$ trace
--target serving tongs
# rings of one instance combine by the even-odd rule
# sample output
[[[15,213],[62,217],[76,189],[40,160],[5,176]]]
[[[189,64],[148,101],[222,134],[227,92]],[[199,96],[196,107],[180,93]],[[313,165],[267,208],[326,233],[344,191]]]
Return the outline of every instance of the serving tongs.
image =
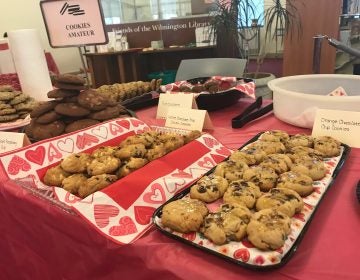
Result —
[[[129,109],[138,109],[143,107],[146,105],[152,105],[156,104],[154,102],[158,100],[159,96],[159,93],[156,91],[152,91],[147,93],[127,99],[121,102],[121,106],[122,105]]]
[[[269,103],[271,104],[262,107],[262,101],[263,101],[262,97],[259,97],[251,104],[240,114],[232,119],[232,128],[240,128],[244,126],[246,124],[268,113],[273,110],[273,103]]]

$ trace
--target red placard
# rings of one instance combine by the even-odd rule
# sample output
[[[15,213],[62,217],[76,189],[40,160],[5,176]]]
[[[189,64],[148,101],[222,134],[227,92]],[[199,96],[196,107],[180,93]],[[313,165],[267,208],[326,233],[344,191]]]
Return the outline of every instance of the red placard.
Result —
[[[59,0],[47,0],[40,2],[40,5],[50,45],[55,48],[58,47],[83,46],[88,45],[105,44],[108,42],[108,38],[104,28],[104,19],[103,14],[99,0],[69,0],[65,1]]]

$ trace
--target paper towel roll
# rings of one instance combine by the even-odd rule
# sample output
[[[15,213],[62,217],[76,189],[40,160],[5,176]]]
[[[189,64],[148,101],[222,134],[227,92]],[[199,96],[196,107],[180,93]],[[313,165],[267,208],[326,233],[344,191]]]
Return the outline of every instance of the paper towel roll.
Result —
[[[0,39],[0,46],[7,46],[7,47],[0,48],[0,74],[16,73],[15,67],[12,56],[11,52],[7,45],[8,45],[8,39]]]
[[[8,31],[9,43],[15,66],[19,79],[22,91],[39,101],[43,101],[48,100],[47,93],[53,88],[51,82],[44,51],[40,42],[40,37],[36,29],[24,29],[20,30]]]

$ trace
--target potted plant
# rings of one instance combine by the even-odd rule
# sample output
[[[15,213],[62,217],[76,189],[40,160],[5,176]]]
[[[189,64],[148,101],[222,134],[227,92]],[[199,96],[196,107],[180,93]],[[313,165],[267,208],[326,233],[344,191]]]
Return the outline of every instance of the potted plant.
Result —
[[[217,45],[217,55],[220,57],[229,57],[248,58],[246,48],[246,44],[255,37],[255,32],[258,32],[256,24],[263,21],[264,25],[261,29],[265,31],[260,49],[256,59],[257,65],[256,71],[252,73],[246,73],[246,77],[255,79],[257,83],[257,92],[260,92],[262,81],[265,77],[265,87],[269,78],[276,78],[270,73],[263,73],[259,71],[268,52],[267,47],[270,42],[274,42],[278,52],[279,46],[283,44],[286,35],[300,34],[301,30],[301,22],[298,15],[297,10],[293,3],[299,0],[272,0],[266,3],[263,13],[259,16],[256,13],[256,4],[254,0],[216,0],[214,7],[210,13],[210,36],[215,36]]]

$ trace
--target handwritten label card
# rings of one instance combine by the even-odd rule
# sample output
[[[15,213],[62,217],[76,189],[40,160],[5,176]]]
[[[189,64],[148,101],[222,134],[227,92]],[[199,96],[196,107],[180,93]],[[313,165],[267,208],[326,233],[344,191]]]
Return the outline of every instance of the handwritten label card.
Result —
[[[17,149],[30,144],[30,142],[26,135],[24,133],[6,132],[0,132],[0,154],[3,153]]]
[[[197,130],[201,131],[204,129],[212,129],[213,126],[207,111],[205,110],[189,109],[172,107],[174,108],[169,109],[166,117],[166,121],[165,126],[174,128],[190,130]]]
[[[156,118],[166,118],[169,108],[186,108],[190,109],[193,108],[197,108],[197,106],[194,98],[194,94],[190,93],[178,93],[174,94],[168,93],[164,93],[166,94],[160,94]]]
[[[336,139],[352,147],[360,148],[360,112],[346,111],[332,110],[318,109],[316,115],[312,132],[312,136],[316,137],[325,135],[334,137]]]

